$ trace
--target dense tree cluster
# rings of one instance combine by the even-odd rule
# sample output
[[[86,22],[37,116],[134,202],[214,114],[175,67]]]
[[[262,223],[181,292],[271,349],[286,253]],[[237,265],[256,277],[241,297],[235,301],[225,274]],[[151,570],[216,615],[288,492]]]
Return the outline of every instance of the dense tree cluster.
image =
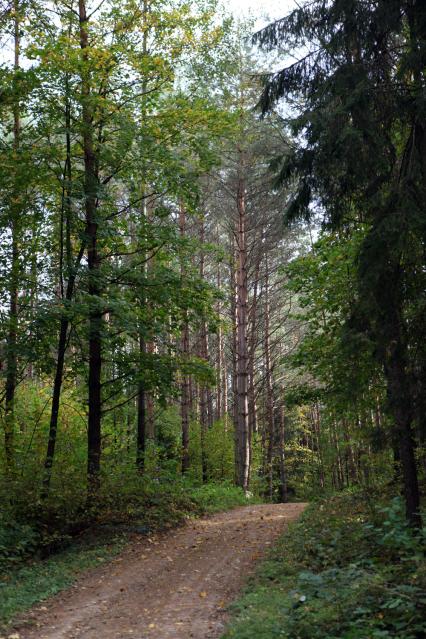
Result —
[[[425,109],[426,11],[424,4],[411,0],[374,1],[349,0],[325,2],[313,0],[258,33],[255,39],[266,48],[274,48],[283,42],[303,49],[303,56],[289,66],[267,77],[260,103],[264,113],[270,111],[281,97],[297,102],[297,115],[290,120],[294,135],[303,136],[304,141],[281,165],[280,180],[297,177],[297,193],[287,211],[288,219],[310,218],[315,209],[335,234],[333,244],[354,245],[353,258],[348,260],[350,289],[346,310],[336,299],[341,311],[342,347],[355,353],[350,372],[356,384],[366,369],[370,392],[378,375],[382,377],[386,395],[385,408],[390,420],[386,435],[401,463],[407,512],[412,524],[420,525],[418,476],[415,449],[424,439],[424,331],[425,177]],[[335,311],[332,307],[331,317],[324,313],[329,326]]]
[[[418,468],[423,458],[426,364],[424,337],[425,165],[425,14],[418,2],[312,1],[261,31],[254,39],[264,48],[292,47],[304,53],[296,63],[259,81],[266,63],[258,50],[249,51],[246,28],[220,17],[215,0],[51,0],[13,0],[2,3],[1,37],[12,58],[0,66],[0,421],[2,433],[0,491],[13,517],[36,511],[36,518],[63,509],[71,519],[114,503],[130,510],[140,490],[150,482],[190,483],[229,481],[274,500],[302,497],[351,486],[403,480],[409,520],[420,525]],[[273,112],[282,98],[286,106]]]

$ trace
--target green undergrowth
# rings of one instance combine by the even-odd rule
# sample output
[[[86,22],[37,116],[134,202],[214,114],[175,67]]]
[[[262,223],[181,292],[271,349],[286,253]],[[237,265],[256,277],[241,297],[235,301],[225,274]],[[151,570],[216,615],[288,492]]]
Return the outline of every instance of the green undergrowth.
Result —
[[[125,534],[111,536],[107,539],[104,534],[100,539],[91,537],[77,542],[64,551],[46,559],[27,562],[23,567],[3,574],[0,579],[0,630],[5,630],[14,617],[73,584],[81,572],[101,564],[112,558],[122,550],[127,542],[128,538]]]
[[[402,639],[424,639],[426,635],[426,571],[424,535],[413,535],[404,521],[402,501],[398,498],[369,509],[362,494],[345,494],[310,506],[299,521],[290,527],[249,584],[246,593],[233,607],[233,620],[223,639],[271,639],[278,637],[289,639],[383,639],[391,637]]]
[[[30,508],[25,523],[0,517],[0,629],[5,628],[13,618],[73,583],[81,572],[108,560],[118,553],[128,542],[132,534],[144,535],[180,525],[188,518],[225,510],[249,503],[242,490],[229,484],[211,484],[195,486],[184,480],[175,479],[171,480],[154,481],[146,479],[138,487],[103,501],[96,512],[77,512],[75,521],[64,519],[61,527],[58,512],[53,522],[42,518],[40,511],[38,521]],[[75,535],[70,534],[71,529],[82,531]]]
[[[248,498],[241,489],[231,484],[206,484],[198,487],[190,491],[190,496],[194,501],[203,514],[211,514],[216,512],[228,510],[235,507],[247,505],[249,503],[260,503],[260,500],[255,496]]]

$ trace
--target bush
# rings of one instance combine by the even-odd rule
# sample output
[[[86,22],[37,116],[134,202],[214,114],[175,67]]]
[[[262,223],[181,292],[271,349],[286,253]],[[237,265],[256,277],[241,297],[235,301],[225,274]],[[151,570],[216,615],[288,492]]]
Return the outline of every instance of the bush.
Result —
[[[193,489],[190,492],[191,497],[198,506],[202,512],[208,513],[212,513],[233,508],[233,507],[246,505],[254,501],[254,497],[246,497],[242,489],[229,483],[222,484],[206,484]]]
[[[9,567],[15,565],[34,554],[40,543],[40,534],[29,525],[25,524],[21,524],[15,521],[4,521],[0,520],[0,571]]]
[[[391,637],[401,639],[420,639],[426,637],[426,564],[424,554],[424,534],[414,534],[405,523],[401,501],[397,499],[377,509],[372,515],[368,513],[360,495],[346,495],[311,506],[299,522],[290,528],[249,587],[245,596],[233,607],[236,617],[225,637],[243,639],[271,639],[275,637],[290,639],[380,639]]]

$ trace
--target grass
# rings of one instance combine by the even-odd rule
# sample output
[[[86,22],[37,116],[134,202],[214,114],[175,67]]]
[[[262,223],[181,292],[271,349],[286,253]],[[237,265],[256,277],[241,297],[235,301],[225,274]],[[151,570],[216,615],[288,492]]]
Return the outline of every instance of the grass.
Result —
[[[74,544],[66,550],[43,561],[35,561],[9,573],[4,574],[0,579],[0,629],[5,629],[14,617],[73,584],[79,575],[84,571],[108,561],[122,550],[127,542],[126,535],[115,536],[107,541],[83,541],[78,544]]]
[[[244,595],[232,608],[233,618],[224,639],[381,639],[389,638],[408,639],[424,639],[426,635],[426,565],[424,551],[424,536],[415,537],[405,524],[399,498],[369,511],[362,495],[347,494],[310,506],[300,520],[289,528],[248,586]]]
[[[10,552],[3,564],[3,570],[0,574],[0,631],[5,630],[14,618],[62,590],[71,586],[84,571],[108,561],[122,550],[129,541],[129,533],[135,531],[144,533],[177,526],[189,517],[199,516],[233,508],[249,502],[241,490],[229,484],[210,484],[196,487],[184,484],[148,485],[143,497],[137,500],[129,498],[125,504],[116,504],[115,508],[102,511],[100,522],[90,533],[81,535],[78,541],[71,541],[66,549],[58,552],[43,560],[24,555],[24,561],[21,555],[12,556]],[[21,536],[28,534],[25,527],[15,528]],[[24,547],[25,536],[19,546]]]

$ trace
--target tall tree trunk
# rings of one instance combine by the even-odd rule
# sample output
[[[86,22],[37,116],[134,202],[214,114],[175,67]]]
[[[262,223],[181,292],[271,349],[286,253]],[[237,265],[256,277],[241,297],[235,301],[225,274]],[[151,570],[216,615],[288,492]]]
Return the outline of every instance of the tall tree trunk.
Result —
[[[87,249],[88,277],[89,281],[88,290],[90,298],[89,327],[89,371],[88,424],[88,494],[90,502],[94,499],[99,489],[100,481],[101,433],[101,383],[102,361],[102,328],[103,318],[100,306],[101,295],[100,270],[100,258],[98,248],[98,218],[97,214],[98,176],[98,167],[93,138],[93,115],[91,101],[91,93],[90,78],[87,70],[83,69],[81,80],[81,86],[84,168],[84,187]],[[82,52],[83,62],[87,65],[88,57],[88,20],[85,0],[79,0],[80,45]]]
[[[242,153],[240,153],[240,163],[237,190],[237,226],[236,230],[237,246],[237,267],[236,271],[237,289],[236,309],[237,313],[237,333],[236,337],[237,357],[237,421],[236,425],[238,453],[238,485],[242,487],[244,491],[248,490],[250,467],[250,440],[248,410],[248,352],[247,327],[248,296],[247,263],[246,222],[245,181],[242,175],[243,165]]]
[[[215,415],[217,420],[221,420],[226,410],[224,407],[224,397],[223,374],[222,364],[224,347],[223,340],[223,330],[221,324],[219,324],[217,336],[216,365],[216,411]],[[218,290],[221,290],[221,280],[220,265],[217,266],[216,285]],[[217,314],[220,315],[221,308],[221,304],[219,300],[217,307]],[[217,238],[217,242],[219,245],[219,238]]]
[[[143,472],[145,463],[146,443],[148,434],[147,419],[147,395],[144,381],[141,377],[141,370],[139,370],[140,377],[138,382],[137,405],[136,451],[136,465],[139,472]],[[148,37],[148,31],[147,27],[149,6],[148,5],[148,0],[143,0],[143,21],[144,27],[142,37],[142,56],[147,55]],[[140,362],[139,367],[142,367],[147,349],[142,325],[140,326],[139,333],[139,348]],[[145,184],[143,190],[142,225],[147,221],[149,216],[145,190]],[[146,296],[142,285],[139,302],[143,308],[146,304]],[[147,81],[144,79],[142,83],[142,89],[144,95],[147,91]],[[142,107],[142,120],[144,121],[146,117],[146,109],[144,101]],[[149,268],[149,264],[144,264],[143,269],[144,275]]]
[[[311,412],[312,418],[313,429],[315,437],[316,448],[318,456],[319,470],[319,480],[320,488],[323,489],[325,488],[325,479],[324,464],[322,447],[321,438],[321,421],[320,410],[318,404],[314,404]]]
[[[66,317],[62,317],[60,323],[59,337],[58,342],[56,367],[52,399],[50,420],[49,425],[49,434],[46,455],[44,465],[43,487],[41,497],[45,498],[48,496],[50,485],[56,445],[59,413],[61,392],[62,387],[69,321]],[[83,245],[76,260],[75,272],[69,278],[66,291],[66,302],[70,302],[73,298],[76,276],[76,271],[83,255],[84,245]]]
[[[413,417],[413,406],[410,387],[406,372],[406,364],[403,347],[400,339],[394,339],[392,349],[385,366],[385,372],[388,384],[387,390],[389,405],[395,420],[395,427],[401,463],[407,519],[413,527],[421,527],[422,523],[420,512],[420,501],[414,439],[412,427]]]
[[[206,442],[206,434],[208,429],[211,424],[211,396],[209,401],[210,390],[206,385],[201,383],[200,386],[200,419],[201,441],[201,454],[202,476],[203,482],[207,482],[208,477]],[[208,363],[209,361],[209,351],[207,325],[204,317],[201,322],[200,337],[200,357]],[[201,250],[200,255],[199,276],[202,281],[205,277],[205,256],[204,252],[205,232],[204,218],[200,223],[200,240]]]
[[[342,459],[341,454],[341,450],[338,437],[338,429],[337,424],[334,419],[332,422],[332,437],[334,450],[336,451],[336,466],[335,464],[337,482],[336,486],[339,490],[343,490],[344,486],[344,477]]]
[[[181,421],[182,443],[182,455],[181,464],[183,473],[187,472],[190,466],[189,449],[189,432],[190,410],[190,402],[191,404],[189,376],[183,373],[181,385]],[[190,352],[189,333],[189,326],[188,321],[185,316],[182,327],[181,340],[181,352],[183,359],[187,358]],[[186,213],[183,205],[180,206],[179,222],[180,234],[181,238],[186,237]],[[184,257],[181,258],[181,275],[182,281],[185,277],[185,270]]]
[[[136,448],[136,463],[137,469],[141,472],[143,472],[145,463],[146,443],[147,437],[146,402],[145,383],[140,379],[138,383],[137,408],[137,425]],[[146,351],[145,341],[141,333],[139,336],[139,347],[141,361]]]
[[[83,241],[73,266],[72,259],[71,228],[72,224],[72,209],[71,204],[72,190],[71,139],[70,131],[71,119],[68,77],[66,83],[66,157],[63,175],[62,202],[60,233],[60,270],[59,274],[61,294],[67,306],[73,299],[77,274],[85,249],[85,242]],[[67,316],[63,316],[60,321],[56,366],[52,398],[48,441],[44,466],[43,484],[41,496],[43,500],[47,497],[49,492],[56,445],[60,402],[63,381],[65,357],[66,352],[69,323]],[[64,265],[64,247],[65,249],[65,266],[67,281],[65,292],[63,283]]]
[[[356,484],[358,479],[356,466],[355,459],[354,449],[351,441],[350,432],[350,425],[347,419],[342,420],[343,433],[345,444],[345,460],[347,476],[347,482],[348,486],[352,484]]]
[[[225,421],[225,429],[229,428],[228,427],[229,417],[229,403],[228,380],[228,364],[225,352],[223,336],[223,332],[221,332],[222,338],[221,352],[220,356],[222,376],[221,375],[222,393],[222,416]]]
[[[19,260],[19,219],[22,214],[20,202],[22,196],[17,190],[14,194],[11,210],[11,264],[9,294],[9,319],[6,362],[7,368],[5,386],[5,416],[4,425],[6,472],[13,473],[14,465],[15,410],[15,395],[17,383],[17,343],[18,321],[18,293],[20,265]],[[14,32],[14,69],[16,81],[20,68],[20,47],[21,43],[20,28],[20,8],[19,0],[13,0]],[[20,113],[19,94],[17,88],[13,110],[13,150],[17,163],[20,149],[21,124]]]
[[[148,441],[154,442],[156,437],[155,428],[155,413],[154,396],[152,392],[145,392],[146,412],[146,435]],[[156,352],[156,345],[154,341],[150,340],[146,345],[146,351],[153,356]]]
[[[381,311],[374,328],[375,336],[378,346],[377,355],[383,367],[387,383],[387,392],[388,406],[395,423],[395,437],[400,453],[407,521],[414,527],[421,527],[420,501],[413,429],[414,407],[413,386],[408,364],[409,360],[403,306],[405,284],[402,278],[402,265],[395,258],[394,254],[388,248],[385,257],[381,257],[385,266],[381,266],[381,272],[377,282],[377,287],[373,291],[374,302]]]
[[[269,293],[269,286],[268,257],[266,254],[265,263],[264,318],[264,350],[265,372],[266,400],[266,414],[268,438],[267,461],[268,489],[268,495],[271,501],[273,497],[273,460],[274,450],[275,428],[274,391],[273,386],[272,369],[270,347],[270,316]]]
[[[235,240],[233,240],[231,253],[232,257],[230,267],[230,303],[232,327],[231,353],[232,355],[232,376],[231,380],[232,402],[232,419],[234,427],[234,460],[235,482],[238,486],[239,480],[239,453],[238,430],[237,426],[238,418],[238,395],[237,380],[238,376],[237,369],[237,283],[236,278],[237,276],[235,264],[235,257],[236,251]]]
[[[145,414],[146,424],[146,440],[153,443],[155,440],[155,411],[154,394],[152,390],[145,390],[144,394],[145,398],[146,416]],[[145,352],[150,356],[154,356],[157,352],[157,345],[151,335],[145,343]],[[154,267],[155,257],[151,257],[147,260],[146,267],[147,278],[149,279],[150,275]],[[152,222],[153,211],[152,210],[152,201],[148,199],[146,207],[146,217],[149,222]],[[148,314],[148,318],[151,311],[147,307]]]
[[[286,503],[288,500],[288,492],[287,475],[285,457],[285,420],[284,405],[279,407],[279,461],[280,481],[279,494],[281,503]]]
[[[254,288],[252,301],[250,311],[251,317],[250,317],[249,362],[248,366],[249,370],[249,418],[250,440],[251,442],[253,434],[257,431],[257,410],[256,401],[255,378],[255,365],[257,326],[257,310],[258,292],[260,265],[261,259],[257,259],[254,277]]]

